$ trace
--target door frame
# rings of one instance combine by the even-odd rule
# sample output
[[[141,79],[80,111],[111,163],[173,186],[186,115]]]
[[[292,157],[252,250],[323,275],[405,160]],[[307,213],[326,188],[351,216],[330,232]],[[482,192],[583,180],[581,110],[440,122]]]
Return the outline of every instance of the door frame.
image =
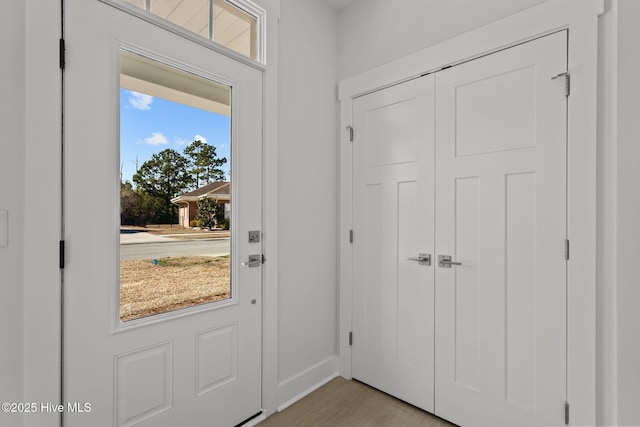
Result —
[[[39,196],[25,199],[25,223],[33,222],[38,227],[25,227],[25,251],[31,259],[38,259],[39,269],[24,269],[24,365],[29,367],[24,374],[24,394],[33,402],[61,402],[61,344],[62,340],[61,273],[59,266],[59,243],[61,239],[62,207],[62,120],[61,71],[59,67],[59,40],[62,36],[61,2],[26,0],[25,5],[25,33],[29,35],[25,41],[26,81],[25,106],[26,117],[38,117],[38,126],[27,127],[25,131],[25,157],[28,161],[25,172],[25,193]],[[251,0],[266,10],[265,65],[259,65],[263,73],[263,251],[269,261],[263,265],[262,385],[263,415],[255,419],[254,423],[274,413],[277,407],[278,365],[277,293],[278,273],[278,149],[278,23],[280,16],[280,0]],[[24,418],[25,426],[60,426],[60,414],[38,412]],[[41,218],[42,206],[47,206],[47,216]],[[73,66],[73,59],[67,55],[67,66]],[[211,47],[227,55],[226,49]],[[68,52],[72,52],[73,46],[67,46]],[[43,182],[48,184],[43,192]]]
[[[568,69],[571,75],[571,94],[568,99],[568,116],[567,234],[571,244],[570,260],[567,265],[567,378],[567,394],[571,410],[570,425],[596,425],[596,181],[598,18],[604,11],[604,0],[551,0],[462,35],[339,82],[340,120],[340,183],[339,296],[338,343],[340,376],[350,379],[352,362],[349,334],[352,329],[353,258],[349,235],[352,228],[353,155],[349,128],[352,124],[353,100],[357,97],[440,69],[445,66],[457,64],[561,30],[568,29],[569,43]]]

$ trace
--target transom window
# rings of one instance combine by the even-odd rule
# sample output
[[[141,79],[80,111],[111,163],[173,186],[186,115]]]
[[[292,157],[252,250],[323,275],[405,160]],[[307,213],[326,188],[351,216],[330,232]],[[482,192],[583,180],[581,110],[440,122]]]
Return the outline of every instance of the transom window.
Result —
[[[260,43],[260,9],[245,0],[230,1],[226,0],[122,0],[151,14],[168,21],[204,38],[215,42],[253,60],[261,61],[259,49]]]

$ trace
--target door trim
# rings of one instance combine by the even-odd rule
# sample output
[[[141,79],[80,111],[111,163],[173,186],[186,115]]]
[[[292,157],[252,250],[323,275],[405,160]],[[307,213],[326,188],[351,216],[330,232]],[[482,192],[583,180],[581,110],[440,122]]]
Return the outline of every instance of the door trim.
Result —
[[[460,63],[564,29],[568,29],[570,52],[567,69],[572,73],[572,91],[568,103],[568,166],[567,186],[568,220],[567,231],[571,244],[571,256],[567,269],[568,352],[567,387],[568,402],[572,405],[570,425],[595,425],[596,421],[596,157],[598,16],[604,12],[604,0],[552,0],[462,35],[340,82],[339,86],[340,114],[340,223],[339,266],[339,374],[346,378],[351,378],[351,348],[349,344],[349,333],[352,329],[352,289],[353,265],[352,246],[349,242],[349,232],[352,228],[352,172],[353,152],[347,127],[352,125],[352,107],[354,98],[440,69],[444,66]],[[353,130],[357,139],[358,129]]]

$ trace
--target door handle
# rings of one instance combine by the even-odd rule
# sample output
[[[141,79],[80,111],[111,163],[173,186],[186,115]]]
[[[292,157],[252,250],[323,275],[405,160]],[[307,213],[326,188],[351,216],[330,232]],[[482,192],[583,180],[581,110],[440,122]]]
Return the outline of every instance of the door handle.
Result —
[[[404,260],[416,261],[421,265],[425,265],[430,266],[431,264],[431,254],[429,254],[419,253],[417,258],[413,257],[405,257]]]
[[[243,262],[242,265],[244,266],[253,267],[257,267],[261,266],[263,262],[262,255],[258,254],[254,255],[249,255],[249,259],[247,262]]]
[[[462,265],[462,263],[460,262],[452,261],[451,256],[449,255],[439,255],[438,258],[438,266],[444,268],[451,268],[452,265]]]

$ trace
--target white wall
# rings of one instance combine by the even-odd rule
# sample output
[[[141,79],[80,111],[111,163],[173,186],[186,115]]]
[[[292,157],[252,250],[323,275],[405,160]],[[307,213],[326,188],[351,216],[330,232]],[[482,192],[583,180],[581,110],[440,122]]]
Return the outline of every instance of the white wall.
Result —
[[[640,16],[640,1],[618,0],[618,56],[617,151],[617,248],[616,254],[617,266],[617,315],[618,421],[619,425],[640,425],[640,276],[638,268],[638,260],[640,256],[640,191],[638,187],[640,180],[640,54],[638,47],[640,32],[637,21]]]
[[[405,56],[486,24],[547,0],[390,0],[360,0],[339,13],[339,80],[344,79]]]
[[[336,372],[336,312],[337,272],[336,238],[337,220],[337,20],[336,13],[325,4],[314,0],[282,0],[279,33],[279,153],[278,157],[279,179],[279,301],[279,405],[284,404]]]
[[[24,126],[25,114],[24,110],[25,72],[25,8],[23,0],[10,0],[3,2],[3,10],[0,14],[0,54],[2,58],[0,86],[0,128],[2,132],[0,139],[0,211],[9,211],[9,246],[0,249],[0,402],[23,402],[23,331],[22,327],[23,313],[23,269],[24,195],[25,143]],[[0,425],[15,426],[22,424],[21,415],[0,413]]]

